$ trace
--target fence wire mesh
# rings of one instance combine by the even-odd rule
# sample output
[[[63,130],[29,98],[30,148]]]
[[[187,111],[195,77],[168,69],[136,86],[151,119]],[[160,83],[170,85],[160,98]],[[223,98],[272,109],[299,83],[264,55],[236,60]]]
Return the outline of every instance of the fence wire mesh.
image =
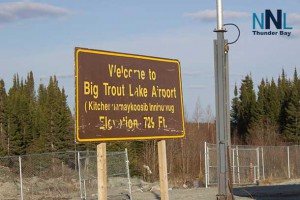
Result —
[[[107,175],[108,179],[107,183],[108,193],[108,199],[117,199],[115,198],[130,199],[131,197],[131,190],[127,152],[125,151],[123,152],[108,152],[106,156],[107,156]],[[97,195],[97,152],[79,152],[78,154],[80,181],[81,195],[81,199],[94,199]]]
[[[289,156],[290,158],[289,157],[290,165],[290,177],[300,177],[300,150],[299,146],[293,146],[289,147]]]
[[[283,180],[293,178],[300,178],[300,146],[259,146],[237,145],[232,145],[230,154],[231,158],[231,168],[232,180],[234,184],[256,184],[260,181],[264,181]],[[217,184],[217,147],[215,144],[210,144],[206,143],[205,148],[205,168],[206,186],[214,184]]]
[[[61,153],[51,153],[27,155],[23,156],[5,157],[0,157],[0,199],[56,199],[97,199],[97,157],[96,152],[63,152]],[[125,150],[124,152],[107,152],[108,189],[109,193],[108,199],[113,199],[119,195],[123,195],[130,200],[130,184],[127,154]],[[84,188],[86,191],[85,197],[83,195]],[[113,189],[112,185],[119,188]],[[83,186],[83,181],[84,179],[85,188]]]
[[[9,199],[13,199],[21,196],[20,183],[20,176],[19,172],[20,172],[19,158],[17,157],[10,157],[6,158],[0,158],[0,164],[1,162],[0,171],[0,180],[1,184],[0,195],[0,199],[5,199],[5,198]]]

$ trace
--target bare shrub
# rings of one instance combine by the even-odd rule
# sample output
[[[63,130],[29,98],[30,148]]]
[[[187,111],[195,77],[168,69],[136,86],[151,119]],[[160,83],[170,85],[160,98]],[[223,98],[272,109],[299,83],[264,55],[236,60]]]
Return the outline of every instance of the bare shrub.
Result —
[[[279,134],[278,127],[275,125],[270,124],[272,123],[264,122],[264,124],[261,120],[261,122],[256,123],[250,128],[248,133],[246,139],[247,144],[252,145],[261,146],[265,145],[269,146],[273,145],[278,146],[276,145],[281,145],[284,143],[283,142],[280,135]]]

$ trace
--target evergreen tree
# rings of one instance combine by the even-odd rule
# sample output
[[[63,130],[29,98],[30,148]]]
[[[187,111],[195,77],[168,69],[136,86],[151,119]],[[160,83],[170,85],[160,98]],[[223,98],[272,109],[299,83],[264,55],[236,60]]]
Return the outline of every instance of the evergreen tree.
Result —
[[[300,118],[300,101],[299,86],[298,84],[299,80],[298,78],[296,69],[295,68],[294,77],[290,100],[286,109],[287,114],[287,120],[286,124],[284,128],[284,132],[287,139],[292,142],[299,144],[300,140],[300,122],[299,124]]]
[[[0,156],[4,156],[5,154],[6,145],[7,135],[7,131],[6,133],[7,127],[7,116],[5,110],[6,112],[6,100],[7,96],[5,88],[5,83],[1,78],[0,83]]]
[[[23,107],[22,102],[23,104],[22,94],[23,84],[19,80],[19,79],[18,75],[15,75],[13,79],[13,84],[12,88],[10,88],[8,95],[8,99],[7,110],[8,114],[7,141],[7,151],[8,155],[20,155],[25,154],[26,150],[24,142],[22,122],[22,115],[24,114],[22,109]]]
[[[288,104],[290,100],[291,92],[291,83],[287,78],[284,70],[282,70],[281,78],[280,76],[278,79],[278,90],[280,102],[280,107],[279,120],[279,124],[278,124],[280,132],[281,134],[284,130],[285,125],[286,126],[288,114],[286,110],[287,110]]]
[[[255,105],[254,116],[253,114],[254,119],[253,122],[255,123],[264,122],[266,117],[266,113],[267,99],[266,88],[266,84],[264,79],[263,78],[259,86],[258,87],[257,100]]]
[[[45,109],[47,122],[48,122],[47,127],[47,133],[45,136],[46,142],[47,148],[46,146],[47,151],[55,152],[57,150],[55,146],[56,141],[56,137],[58,133],[58,129],[57,125],[59,120],[58,117],[59,108],[58,105],[59,94],[58,91],[58,83],[55,76],[54,77],[50,77],[49,83],[47,87],[47,100]]]
[[[293,142],[297,142],[297,144],[299,144],[300,138],[300,106],[299,97],[296,92],[294,94],[293,92],[291,99],[291,103],[290,101],[286,110],[288,114],[287,121],[284,131],[285,135],[289,141]]]
[[[272,106],[272,103],[270,104],[270,98],[273,98],[271,92],[274,86],[276,90],[277,88],[274,81],[271,85],[273,85],[272,88],[266,79],[266,83],[263,78],[258,88],[257,98],[254,115],[248,130],[247,141],[248,144],[261,145],[276,145],[280,142],[278,135],[278,130],[277,121],[273,122],[271,121],[271,117],[269,116],[273,116],[268,109]]]
[[[47,132],[48,128],[47,115],[47,91],[46,87],[42,84],[40,84],[38,90],[38,95],[36,105],[36,112],[34,120],[35,126],[35,131],[34,140],[30,148],[30,152],[33,153],[39,153],[48,152],[49,149],[47,149],[46,140]]]
[[[237,99],[237,93],[235,87],[235,96],[232,101],[231,118],[231,127],[233,131],[235,127],[237,127],[239,135],[251,143],[261,137],[269,144],[278,144],[277,140],[281,139],[283,134],[288,141],[298,143],[300,140],[300,125],[299,121],[300,115],[300,81],[297,73],[297,69],[295,69],[292,81],[286,77],[284,69],[278,79],[277,86],[273,77],[270,82],[263,79],[258,87],[257,100],[256,99],[256,95],[253,89],[253,83],[251,76],[247,75],[243,80],[239,92],[239,99]]]
[[[239,103],[238,92],[237,86],[235,83],[234,92],[234,98],[232,100],[231,106],[231,110],[230,114],[231,118],[230,122],[231,126],[231,136],[233,137],[235,132],[237,132],[237,130],[239,115],[238,117],[239,111],[239,105],[240,101]]]
[[[19,79],[18,74],[14,75],[12,87],[8,89],[8,94],[6,94],[4,81],[0,79],[0,155],[20,155],[28,153],[39,153],[53,151],[62,151],[74,149],[74,120],[71,112],[67,104],[67,97],[64,89],[61,90],[58,85],[58,82],[55,76],[50,77],[49,83],[47,87],[41,84],[38,89],[38,96],[36,96],[34,77],[32,72],[29,72],[25,81]],[[80,145],[84,147],[89,145]]]
[[[295,67],[293,78],[293,82],[295,86],[297,89],[298,91],[299,87],[299,80],[297,70]]]
[[[63,151],[72,149],[73,145],[72,144],[74,141],[74,125],[72,115],[70,110],[68,106],[67,105],[67,96],[65,95],[65,91],[63,88],[61,92],[60,92],[58,101],[59,111],[57,116],[59,120],[58,121],[57,127],[58,127],[56,139],[56,146],[58,151]]]
[[[49,83],[47,87],[47,98],[45,111],[48,125],[47,126],[47,134],[45,135],[46,145],[46,149],[49,151],[59,151],[66,150],[71,148],[70,144],[74,141],[74,134],[73,120],[71,112],[67,105],[67,97],[64,91],[59,89],[58,82],[55,76],[50,77]]]
[[[269,120],[268,120],[272,125],[276,125],[277,124],[279,120],[280,108],[280,98],[278,94],[278,89],[273,78],[272,77],[271,83],[267,85],[266,90],[266,99],[268,103],[266,105],[265,103],[266,110],[265,108],[266,114],[267,116]]]
[[[253,81],[250,75],[247,75],[243,81],[242,79],[242,83],[240,89],[240,98],[239,96],[240,101],[239,108],[239,112],[238,117],[239,115],[238,124],[238,133],[245,139],[250,124],[253,119],[254,113],[255,108],[256,98],[255,92],[253,86]]]
[[[259,137],[263,138],[264,134],[263,134],[266,129],[265,127],[266,119],[266,113],[265,108],[267,103],[266,100],[266,85],[264,79],[262,79],[261,83],[258,87],[257,101],[256,101],[252,118],[248,127],[247,132],[248,132],[247,137],[246,139],[248,144],[252,144],[254,139]]]
[[[35,95],[34,82],[33,74],[34,73],[30,72],[27,77],[25,81],[24,86],[21,91],[22,99],[21,97],[22,103],[22,112],[20,115],[22,121],[22,125],[24,144],[27,152],[30,146],[32,145],[33,141],[36,137],[36,126],[35,121],[36,109],[35,105],[36,105]]]

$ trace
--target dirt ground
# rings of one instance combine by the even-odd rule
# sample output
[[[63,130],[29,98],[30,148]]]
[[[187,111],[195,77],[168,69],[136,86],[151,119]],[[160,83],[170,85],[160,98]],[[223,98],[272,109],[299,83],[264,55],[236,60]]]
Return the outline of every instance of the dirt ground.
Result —
[[[35,177],[31,178],[22,180],[25,184],[23,190],[25,194],[24,199],[41,200],[80,200],[79,185],[77,179],[67,180],[60,178],[45,180]],[[258,200],[300,200],[300,179],[295,179],[282,182],[277,182],[276,184],[259,186],[254,186],[234,187],[235,200],[249,200],[253,199]],[[175,187],[169,184],[169,200],[212,200],[216,199],[217,187],[203,188],[205,187],[191,188]],[[160,200],[160,192],[159,183],[148,183],[136,178],[132,178],[132,194],[133,200]],[[13,180],[11,174],[7,173],[0,178],[0,200],[5,200],[20,199],[20,186],[18,181]],[[127,178],[116,178],[109,179],[108,186],[109,200],[129,200],[128,182]],[[88,192],[88,200],[97,200],[97,186],[96,182],[92,182],[87,186]]]
[[[216,187],[213,187],[209,188],[202,188],[182,189],[178,189],[170,190],[169,193],[169,199],[172,200],[211,200],[216,199],[217,188]],[[138,192],[133,192],[133,200],[158,200],[160,199],[160,195],[159,191],[151,191],[147,192],[142,192],[144,193]],[[237,197],[236,195],[235,200],[249,200],[252,198],[242,197]]]

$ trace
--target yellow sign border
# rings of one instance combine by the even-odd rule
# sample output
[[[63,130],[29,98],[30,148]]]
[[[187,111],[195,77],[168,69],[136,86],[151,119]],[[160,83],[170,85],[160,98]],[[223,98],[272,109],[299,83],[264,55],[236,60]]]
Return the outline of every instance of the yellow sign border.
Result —
[[[75,79],[76,93],[75,97],[76,113],[76,119],[75,126],[76,138],[78,142],[94,142],[113,141],[117,141],[140,140],[145,140],[166,139],[181,138],[185,137],[186,131],[185,133],[184,113],[183,100],[182,89],[182,85],[181,72],[180,63],[178,60],[172,59],[162,58],[147,56],[131,54],[122,53],[105,51],[101,50],[97,50],[84,48],[75,47]],[[78,98],[79,100],[78,93],[79,95],[78,88],[78,76],[79,78],[78,69],[78,54],[81,52],[105,55],[123,57],[131,58],[135,58],[147,60],[152,60],[156,61],[173,63],[177,63],[178,67],[179,76],[180,94],[181,100],[180,98],[182,117],[182,121],[183,133],[182,135],[166,136],[157,136],[137,137],[123,137],[101,138],[95,138],[83,139],[79,138],[79,128],[78,124],[79,118],[79,103]]]

